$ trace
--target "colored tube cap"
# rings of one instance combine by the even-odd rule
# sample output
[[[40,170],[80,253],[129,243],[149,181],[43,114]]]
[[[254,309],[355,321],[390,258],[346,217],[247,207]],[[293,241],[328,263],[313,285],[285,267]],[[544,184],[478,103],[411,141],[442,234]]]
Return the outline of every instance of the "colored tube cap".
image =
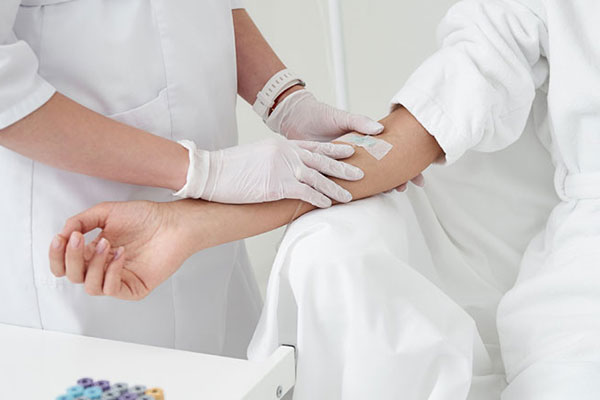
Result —
[[[120,382],[121,383],[116,383],[111,386],[112,391],[113,390],[116,390],[120,392],[122,394],[126,393],[128,389],[128,385],[129,384]]]
[[[87,388],[93,385],[93,381],[91,378],[87,378],[85,377],[83,378],[82,378],[77,381],[77,384],[84,387],[85,388]]]
[[[102,396],[103,392],[101,388],[96,386],[92,386],[84,390],[84,396],[89,398],[91,400],[100,400]]]
[[[143,385],[134,385],[136,386],[132,386],[129,390],[130,393],[135,393],[139,395],[143,395],[146,391],[147,389],[147,387]]]
[[[120,400],[136,400],[138,399],[138,395],[134,393],[127,393],[122,395],[117,399]]]
[[[108,391],[103,393],[102,398],[100,399],[105,400],[118,400],[118,399],[121,395],[119,392],[111,390]]]
[[[146,394],[151,396],[156,400],[164,400],[164,394],[162,389],[158,388],[153,388],[149,389],[145,392]]]
[[[71,395],[76,398],[82,396],[84,392],[84,387],[80,385],[74,385],[76,386],[72,386],[67,389],[67,394]]]
[[[110,382],[105,380],[102,380],[94,382],[94,385],[100,387],[104,392],[109,390],[111,387]]]

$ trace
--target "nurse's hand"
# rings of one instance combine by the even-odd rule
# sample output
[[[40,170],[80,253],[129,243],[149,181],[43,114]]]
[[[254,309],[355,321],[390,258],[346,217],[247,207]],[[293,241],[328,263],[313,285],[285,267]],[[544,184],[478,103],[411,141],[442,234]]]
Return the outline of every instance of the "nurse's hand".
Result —
[[[365,116],[352,114],[333,107],[325,103],[319,102],[308,90],[299,90],[290,94],[277,105],[266,121],[268,127],[289,139],[320,141],[331,141],[340,136],[352,131],[370,135],[380,134],[384,129],[383,125]]]
[[[292,141],[276,137],[263,141],[210,152],[195,148],[193,142],[185,141],[180,143],[189,149],[191,157],[186,185],[176,195],[183,197],[198,198],[213,202],[239,204],[269,202],[284,199],[299,199],[318,207],[323,208],[331,206],[333,200],[344,204],[352,200],[352,194],[327,177],[332,177],[352,181],[360,180],[364,175],[361,169],[338,160],[349,157],[355,152],[351,145],[302,141]]]
[[[58,277],[66,276],[71,282],[85,285],[86,292],[91,295],[107,295],[126,300],[137,300],[142,299],[177,270],[193,252],[187,248],[181,234],[181,224],[176,223],[172,203],[158,203],[143,201],[102,203],[69,219],[60,234],[55,237],[49,251],[50,267],[53,274]],[[82,234],[97,228],[103,229],[100,235],[87,245]]]

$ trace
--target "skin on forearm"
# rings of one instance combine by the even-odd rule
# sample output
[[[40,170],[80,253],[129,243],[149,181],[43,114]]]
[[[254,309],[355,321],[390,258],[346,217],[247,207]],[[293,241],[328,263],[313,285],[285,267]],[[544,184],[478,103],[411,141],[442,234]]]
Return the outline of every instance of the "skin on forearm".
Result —
[[[0,145],[12,150],[24,156],[57,168],[119,182],[178,190],[185,184],[188,165],[188,151],[177,143],[116,121],[90,110],[68,98],[57,93],[43,106],[23,119],[0,131]]]
[[[255,101],[258,93],[272,76],[278,72],[286,68],[260,32],[245,9],[236,9],[232,11],[235,36],[238,90],[238,94],[252,105]],[[282,101],[287,96],[295,91],[302,89],[302,87],[297,85],[289,89],[279,96],[278,101]]]
[[[252,105],[255,102],[257,94],[274,74],[284,69],[285,66],[266,41],[248,14],[245,9],[236,9],[232,11],[235,36],[237,69],[238,91],[239,95]]]
[[[230,205],[204,202],[200,208],[197,200],[184,200],[179,202],[168,203],[177,216],[176,220],[181,221],[183,246],[191,254],[206,248],[260,234],[286,224],[303,214],[315,208],[311,205],[297,200],[284,200],[275,202],[246,205]],[[351,192],[354,199],[365,198],[395,188],[414,177],[443,155],[443,151],[435,140],[406,109],[400,107],[380,121],[385,127],[384,132],[377,137],[392,144],[393,148],[383,159],[378,161],[360,147],[356,147],[356,153],[345,161],[360,168],[366,173],[362,180],[354,182],[335,180],[342,186]]]

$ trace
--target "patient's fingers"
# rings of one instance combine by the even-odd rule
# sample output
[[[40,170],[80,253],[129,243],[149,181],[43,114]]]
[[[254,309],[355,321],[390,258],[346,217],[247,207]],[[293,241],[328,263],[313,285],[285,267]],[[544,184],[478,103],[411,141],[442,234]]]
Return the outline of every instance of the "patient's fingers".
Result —
[[[84,251],[84,260],[86,264],[91,260],[95,253],[96,247],[101,239],[103,238],[102,234],[100,234],[91,242],[85,246]]]
[[[412,179],[411,178],[411,182],[417,186],[422,187],[424,187],[425,183],[424,176],[421,174],[418,175]]]
[[[52,273],[57,277],[61,277],[65,275],[65,265],[64,261],[65,253],[65,247],[66,241],[61,235],[56,235],[52,241],[50,246],[49,253],[50,268]]]
[[[396,188],[395,190],[399,192],[404,192],[407,188],[407,183],[405,183],[401,185]]]
[[[112,260],[108,266],[104,279],[103,288],[103,293],[108,296],[121,297],[120,294],[123,289],[122,275],[124,264],[125,257],[123,255],[124,251],[124,247],[119,247],[116,252]]]
[[[89,262],[85,276],[85,289],[88,294],[93,296],[97,296],[103,294],[103,289],[105,265],[109,255],[110,244],[106,239],[102,238],[95,247],[93,254]]]
[[[84,255],[84,236],[79,232],[76,231],[71,234],[68,242],[66,246],[65,265],[66,275],[69,280],[74,283],[83,283],[85,270]]]
[[[111,203],[101,203],[81,213],[69,218],[66,222],[61,232],[62,237],[68,237],[75,231],[86,233],[96,228],[104,229],[108,215],[112,206]]]

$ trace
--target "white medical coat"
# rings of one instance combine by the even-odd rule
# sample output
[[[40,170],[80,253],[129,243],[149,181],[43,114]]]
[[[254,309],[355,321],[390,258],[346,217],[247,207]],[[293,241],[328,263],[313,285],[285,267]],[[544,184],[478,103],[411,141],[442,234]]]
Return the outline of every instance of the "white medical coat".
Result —
[[[97,112],[172,140],[191,139],[201,148],[216,149],[235,145],[237,141],[235,110],[237,86],[234,39],[231,9],[239,5],[226,0],[118,0],[3,0],[0,4],[0,128],[10,125],[44,104],[56,90]],[[63,171],[33,161],[0,147],[0,220],[0,322],[205,352],[243,355],[258,315],[260,301],[243,242],[235,242],[201,252],[190,258],[175,275],[139,303],[87,296],[82,287],[52,276],[48,267],[47,246],[68,217],[102,201],[144,199],[159,201],[172,201],[172,194],[165,190],[122,184]]]

